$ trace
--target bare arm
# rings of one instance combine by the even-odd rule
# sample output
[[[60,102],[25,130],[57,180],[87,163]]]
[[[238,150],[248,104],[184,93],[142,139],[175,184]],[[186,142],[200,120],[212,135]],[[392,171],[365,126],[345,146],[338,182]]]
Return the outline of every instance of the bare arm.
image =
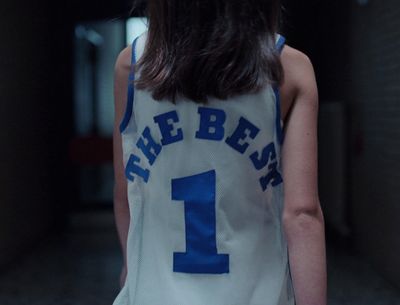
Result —
[[[326,296],[327,284],[324,222],[318,194],[317,171],[317,129],[318,95],[314,73],[312,65],[307,57],[297,50],[282,59],[285,70],[285,81],[294,84],[295,91],[293,103],[285,124],[285,139],[282,150],[282,159],[284,182],[284,193],[285,199],[283,217],[283,223],[288,243],[289,261],[297,305],[326,305]]]
[[[130,65],[130,48],[125,48],[120,54],[115,65],[114,88],[115,118],[114,124],[113,139],[114,171],[115,180],[114,191],[114,212],[118,234],[121,245],[123,256],[124,265],[120,277],[120,284],[122,288],[125,281],[126,273],[126,247],[130,218],[128,201],[127,196],[127,184],[124,173],[121,135],[119,129],[119,125],[121,122],[125,111],[127,94],[128,80]]]

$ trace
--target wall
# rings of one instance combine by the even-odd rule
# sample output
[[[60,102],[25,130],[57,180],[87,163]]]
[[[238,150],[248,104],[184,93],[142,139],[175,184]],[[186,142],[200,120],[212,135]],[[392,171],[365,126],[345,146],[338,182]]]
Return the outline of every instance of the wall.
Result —
[[[67,149],[71,118],[70,71],[71,63],[69,35],[71,31],[63,15],[57,15],[58,10],[54,5],[50,6],[43,0],[24,3],[8,0],[1,2],[0,15],[0,36],[2,41],[0,51],[0,137],[1,141],[0,158],[0,268],[5,266],[47,235],[61,224],[67,208],[67,196],[62,194],[68,194]]]
[[[56,230],[63,229],[68,211],[77,206],[77,185],[69,157],[69,142],[73,136],[73,45],[74,23],[82,21],[119,18],[128,16],[132,0],[120,0],[112,2],[104,0],[75,0],[62,2],[47,0],[23,1],[3,0],[0,4],[0,137],[1,141],[0,158],[0,270],[19,257],[28,253],[30,249],[47,236]]]
[[[96,33],[99,37],[99,44],[97,48],[97,56],[96,60],[97,66],[96,81],[96,116],[94,119],[93,104],[92,64],[90,58],[90,44],[84,36],[75,39],[74,62],[74,75],[75,125],[76,133],[82,136],[90,135],[93,132],[92,125],[96,125],[96,131],[100,136],[108,137],[112,137],[114,116],[113,91],[114,66],[119,52],[126,46],[125,37],[125,21],[121,20],[115,20],[111,21],[106,19],[101,21],[79,23],[78,28],[82,31]]]
[[[124,18],[128,17],[132,8],[135,2],[135,7],[142,7],[146,0],[116,0],[112,1],[106,0],[70,0],[67,4],[71,9],[73,16],[74,20],[79,21],[90,21],[102,19],[117,18]]]
[[[303,2],[286,0],[286,21],[284,29],[289,39],[289,44],[303,51],[310,56],[315,68],[319,87],[321,110],[332,101],[342,105],[345,112],[347,171],[343,178],[346,182],[347,206],[345,219],[350,229],[351,239],[355,244],[355,249],[370,261],[377,271],[400,288],[400,241],[398,226],[400,211],[400,40],[400,3],[395,0],[380,1],[372,0],[365,6],[359,6],[357,1],[348,1],[344,0],[330,1],[308,0]],[[337,160],[337,155],[330,139],[326,141],[320,137],[320,160]],[[328,202],[333,188],[329,189],[321,183],[320,195],[322,201]],[[325,175],[334,175],[333,171],[323,172],[325,167],[321,166],[320,179]],[[320,136],[327,134],[327,130],[319,129]],[[324,126],[326,122],[321,122],[320,127]],[[320,114],[321,120],[326,118]],[[328,211],[334,213],[338,211]]]
[[[400,288],[400,238],[398,225],[400,216],[400,83],[400,4],[397,0],[377,1],[372,0],[365,6],[360,6],[354,3],[352,9],[350,34],[351,42],[349,91],[348,95],[351,106],[351,122],[353,149],[352,154],[352,216],[355,239],[359,249],[371,259],[377,269]]]

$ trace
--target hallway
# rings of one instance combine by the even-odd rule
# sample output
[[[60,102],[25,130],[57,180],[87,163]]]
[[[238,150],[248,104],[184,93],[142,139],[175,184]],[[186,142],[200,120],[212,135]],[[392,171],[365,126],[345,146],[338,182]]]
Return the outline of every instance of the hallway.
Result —
[[[118,290],[118,277],[122,261],[111,211],[103,210],[98,212],[83,212],[70,217],[69,228],[65,233],[48,239],[32,251],[31,255],[16,264],[8,270],[0,274],[0,305],[111,305]],[[328,242],[328,269],[329,283],[328,287],[329,305],[395,305],[400,304],[400,292],[375,273],[372,267],[361,258],[349,253],[344,249]]]
[[[122,262],[120,255],[117,237],[111,212],[103,211],[95,213],[85,212],[70,217],[69,229],[63,234],[49,238],[40,245],[27,257],[4,273],[0,273],[0,305],[101,305],[111,304],[114,297],[118,291],[118,282],[119,272]]]

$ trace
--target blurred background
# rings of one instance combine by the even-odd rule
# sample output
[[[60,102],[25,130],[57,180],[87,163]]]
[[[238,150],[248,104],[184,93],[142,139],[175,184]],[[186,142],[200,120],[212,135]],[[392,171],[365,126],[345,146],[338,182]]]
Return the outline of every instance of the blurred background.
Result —
[[[113,215],[112,191],[113,185],[112,154],[113,96],[113,68],[118,53],[146,28],[146,20],[137,14],[130,18],[131,0],[14,1],[3,0],[0,5],[0,260],[0,304],[46,304],[111,305],[119,289],[119,277],[122,261]],[[327,227],[329,305],[393,305],[400,304],[400,238],[398,226],[400,217],[400,2],[396,0],[323,0],[284,0],[284,20],[282,31],[290,45],[308,54],[314,64],[320,93],[319,141],[320,195]]]

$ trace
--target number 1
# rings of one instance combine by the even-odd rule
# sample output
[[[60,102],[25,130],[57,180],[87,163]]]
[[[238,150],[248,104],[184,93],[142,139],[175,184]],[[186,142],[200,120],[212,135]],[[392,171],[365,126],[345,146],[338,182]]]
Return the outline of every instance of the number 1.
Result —
[[[172,180],[172,200],[184,201],[186,241],[186,252],[173,252],[173,271],[187,273],[201,273],[214,274],[229,273],[229,254],[218,254],[216,244],[216,228],[215,195],[216,175],[215,170],[192,176]]]

